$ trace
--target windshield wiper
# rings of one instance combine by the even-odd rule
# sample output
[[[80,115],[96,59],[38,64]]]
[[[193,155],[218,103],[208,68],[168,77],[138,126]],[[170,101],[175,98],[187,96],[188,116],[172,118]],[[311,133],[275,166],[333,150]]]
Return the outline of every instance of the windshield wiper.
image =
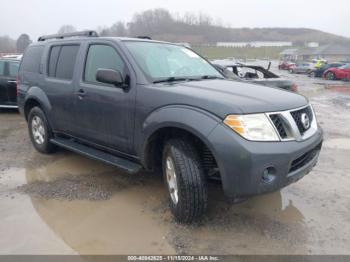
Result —
[[[167,77],[169,78],[164,78],[153,81],[153,83],[157,83],[170,82],[185,81],[190,81],[197,80],[192,78],[186,77]]]
[[[166,82],[171,83],[169,82],[187,81],[197,81],[209,79],[225,79],[222,77],[211,75],[203,75],[205,76],[195,77],[171,77],[163,78],[153,81],[153,83],[162,83]]]
[[[223,79],[225,78],[213,75],[205,75],[200,77],[202,78],[200,79]]]

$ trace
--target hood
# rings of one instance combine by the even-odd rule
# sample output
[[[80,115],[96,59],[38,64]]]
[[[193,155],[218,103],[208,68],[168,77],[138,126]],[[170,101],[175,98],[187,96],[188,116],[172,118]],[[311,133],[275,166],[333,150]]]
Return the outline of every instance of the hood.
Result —
[[[264,85],[272,87],[286,88],[290,88],[289,89],[293,86],[293,82],[292,81],[281,78],[269,78],[267,79],[255,79],[251,81],[254,83]]]
[[[148,97],[154,101],[160,99],[163,104],[179,104],[198,107],[210,112],[222,118],[229,114],[244,114],[270,112],[280,111],[302,107],[308,103],[306,98],[297,94],[277,88],[248,83],[226,80],[211,80],[175,83],[171,84],[154,85],[159,93],[139,94]],[[154,95],[157,95],[158,99],[154,99]],[[161,105],[156,105],[160,107]]]

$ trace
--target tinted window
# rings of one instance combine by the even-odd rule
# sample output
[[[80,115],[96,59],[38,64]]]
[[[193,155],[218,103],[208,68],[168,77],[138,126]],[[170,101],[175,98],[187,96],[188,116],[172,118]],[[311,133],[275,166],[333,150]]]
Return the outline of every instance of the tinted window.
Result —
[[[55,77],[58,78],[63,79],[70,80],[73,78],[73,74],[76,61],[76,58],[79,50],[79,46],[75,46],[71,45],[73,46],[62,46],[59,55],[57,63]]]
[[[14,77],[16,77],[18,73],[19,67],[19,63],[15,62],[9,62],[9,76]]]
[[[39,73],[41,61],[41,59],[43,51],[43,46],[32,46],[34,47],[29,47],[27,51],[25,53],[22,64],[21,69],[28,72],[32,72]]]
[[[56,69],[59,53],[61,49],[61,46],[55,46],[51,48],[49,60],[48,65],[48,76],[53,77],[55,77],[56,71]]]
[[[110,69],[117,70],[123,74],[124,74],[125,70],[125,66],[121,58],[114,48],[106,45],[92,45],[89,49],[85,68],[84,81],[97,83],[96,77],[96,73],[98,69]]]
[[[5,61],[0,61],[0,76],[3,76],[4,74],[5,65]]]

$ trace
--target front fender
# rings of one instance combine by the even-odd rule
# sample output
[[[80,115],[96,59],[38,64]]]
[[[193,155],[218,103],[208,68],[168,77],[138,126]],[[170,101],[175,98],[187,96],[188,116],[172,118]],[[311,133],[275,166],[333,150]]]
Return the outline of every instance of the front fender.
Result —
[[[188,106],[182,105],[172,105],[170,106],[162,107],[152,112],[145,120],[142,125],[142,129],[140,141],[139,145],[141,145],[138,150],[140,156],[142,161],[144,160],[145,152],[149,140],[154,133],[163,128],[167,128],[171,127],[178,128],[185,130],[191,133],[199,138],[207,145],[209,149],[212,149],[212,146],[207,139],[207,138],[211,132],[222,120],[216,116],[204,110]]]

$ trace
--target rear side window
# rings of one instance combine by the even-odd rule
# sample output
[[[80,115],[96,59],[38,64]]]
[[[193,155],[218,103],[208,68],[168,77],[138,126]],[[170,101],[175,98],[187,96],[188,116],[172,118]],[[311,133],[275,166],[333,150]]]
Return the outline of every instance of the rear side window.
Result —
[[[25,54],[23,58],[21,69],[24,71],[36,73],[39,73],[40,69],[41,60],[44,48],[43,46],[32,46],[34,47],[29,47]]]
[[[91,45],[89,49],[85,67],[84,80],[85,82],[99,83],[96,79],[96,74],[98,69],[110,69],[117,70],[124,75],[125,71],[125,65],[122,59],[114,48],[110,46],[98,44],[99,45]]]
[[[48,76],[51,77],[68,80],[72,80],[77,56],[79,49],[79,45],[64,45],[62,46],[55,46],[51,48],[48,64]]]
[[[48,66],[48,76],[51,77],[55,77],[56,72],[56,68],[59,54],[61,47],[62,46],[55,46],[51,48],[50,56]]]
[[[4,76],[4,75],[5,71],[4,73],[5,69],[5,61],[0,61],[0,76]]]
[[[19,67],[19,63],[15,62],[9,62],[9,76],[14,77],[16,77],[18,73]]]

